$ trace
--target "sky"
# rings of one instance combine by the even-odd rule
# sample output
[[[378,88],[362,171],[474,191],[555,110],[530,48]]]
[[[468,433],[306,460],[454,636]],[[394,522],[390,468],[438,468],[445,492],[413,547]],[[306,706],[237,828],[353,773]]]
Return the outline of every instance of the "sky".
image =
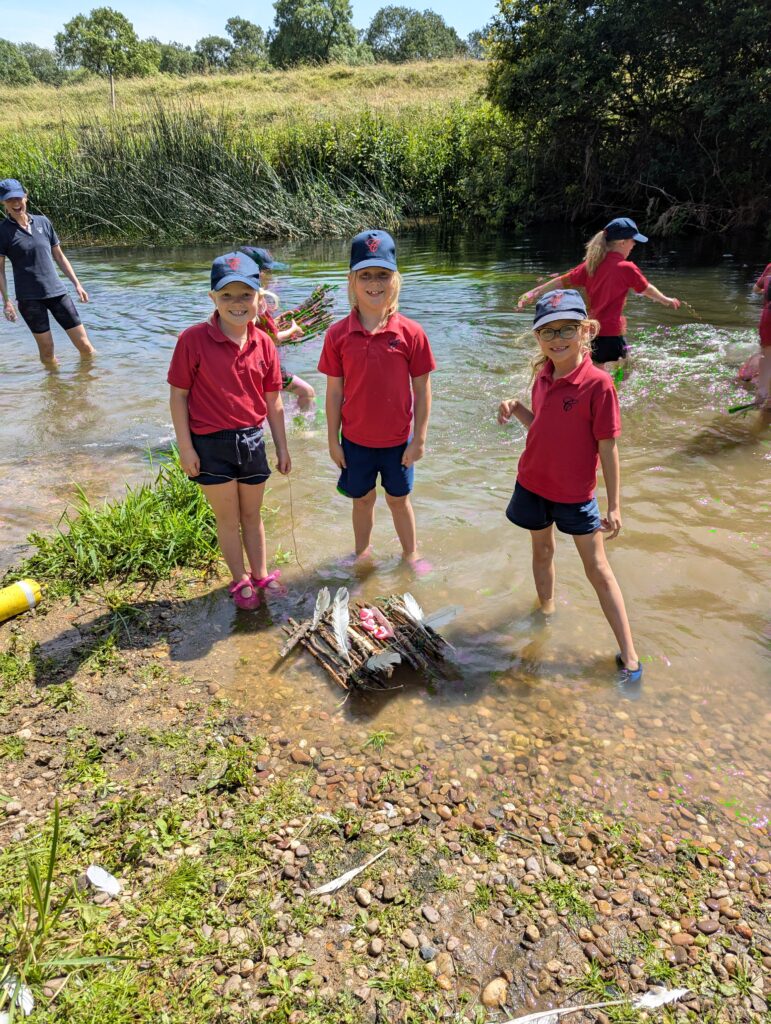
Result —
[[[100,6],[110,6],[124,14],[132,23],[140,38],[155,36],[164,42],[173,41],[192,46],[199,38],[208,35],[225,35],[225,23],[229,17],[239,15],[267,29],[272,25],[274,12],[271,0],[256,0],[254,5],[246,8],[235,2],[212,4],[210,0],[37,0],[30,8],[18,8],[16,17],[1,19],[0,36],[14,42],[32,42],[42,46],[53,47],[55,34],[74,16]],[[443,16],[446,22],[455,28],[461,37],[485,25],[495,12],[496,0],[480,0],[472,5],[464,0],[352,0],[354,26],[365,29],[376,11],[390,3],[424,10],[430,8]]]

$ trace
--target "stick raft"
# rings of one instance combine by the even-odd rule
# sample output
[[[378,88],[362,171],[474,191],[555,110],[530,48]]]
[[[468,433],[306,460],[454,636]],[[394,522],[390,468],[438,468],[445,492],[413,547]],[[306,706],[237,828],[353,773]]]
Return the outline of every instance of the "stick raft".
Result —
[[[342,596],[347,609],[347,591],[340,589],[332,603],[325,588],[320,592],[313,618],[300,623],[291,618],[283,628],[288,635],[279,655],[282,659],[299,644],[306,649],[343,690],[387,690],[399,687],[391,681],[395,667],[401,663],[429,677],[443,674],[443,663],[452,647],[431,626],[414,618],[408,611],[403,598],[395,595],[369,604],[357,601],[350,605],[350,616],[343,632],[346,640],[346,652],[341,650],[340,629],[335,627],[336,608],[340,609]],[[386,621],[391,635],[379,639],[362,626],[361,609],[374,611],[377,622]]]
[[[276,317],[276,325],[280,330],[290,327],[293,318],[304,332],[302,337],[282,342],[282,345],[291,344],[301,344],[325,332],[334,320],[333,309],[335,298],[335,286],[327,285],[319,285],[313,291],[308,298],[297,307],[283,312]]]

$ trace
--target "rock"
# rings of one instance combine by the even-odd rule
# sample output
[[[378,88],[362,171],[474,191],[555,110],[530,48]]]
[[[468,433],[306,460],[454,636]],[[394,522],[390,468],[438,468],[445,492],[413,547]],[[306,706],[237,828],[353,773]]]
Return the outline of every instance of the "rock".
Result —
[[[383,892],[381,898],[383,902],[392,902],[396,900],[399,895],[399,888],[395,885],[391,883],[386,883],[383,888]]]
[[[23,807],[22,803],[14,800],[10,800],[2,807],[8,816],[17,815],[22,811]]]
[[[757,860],[752,866],[753,871],[758,875],[765,876],[771,872],[771,863],[761,860]]]
[[[439,973],[446,976],[451,977],[455,975],[455,965],[451,954],[445,951],[440,951],[436,957],[436,966]]]
[[[533,924],[528,924],[524,931],[523,940],[532,943],[538,942],[540,939],[540,930]]]
[[[422,960],[426,962],[431,962],[437,957],[437,949],[429,945],[422,945],[420,948],[419,953]]]
[[[296,748],[291,751],[290,756],[291,759],[294,763],[302,765],[308,765],[312,764],[312,759],[308,753],[301,748]]]
[[[484,989],[481,996],[481,1000],[484,1006],[490,1008],[497,1008],[502,1006],[506,1003],[508,986],[506,981],[502,978],[496,978],[487,984]]]
[[[383,951],[384,947],[384,943],[382,939],[378,937],[372,938],[367,947],[367,951],[370,956],[375,957],[379,956]]]
[[[360,887],[355,890],[355,900],[361,907],[365,908],[369,907],[372,901],[372,895],[368,890],[362,887]]]
[[[708,918],[697,921],[696,928],[705,935],[712,935],[720,929],[720,925],[719,921]]]
[[[424,918],[430,923],[435,924],[439,922],[440,918],[439,912],[433,907],[429,905],[425,905],[421,907],[421,912]]]
[[[374,935],[379,931],[380,925],[380,921],[376,918],[372,918],[366,922],[366,931],[370,934]]]
[[[225,996],[233,995],[241,990],[242,980],[239,975],[232,975],[226,981],[222,991]]]
[[[407,949],[417,949],[419,946],[419,941],[416,935],[411,929],[407,928],[399,936],[400,941]]]
[[[678,932],[671,936],[672,944],[676,946],[689,946],[694,944],[695,940],[694,936],[687,932]]]

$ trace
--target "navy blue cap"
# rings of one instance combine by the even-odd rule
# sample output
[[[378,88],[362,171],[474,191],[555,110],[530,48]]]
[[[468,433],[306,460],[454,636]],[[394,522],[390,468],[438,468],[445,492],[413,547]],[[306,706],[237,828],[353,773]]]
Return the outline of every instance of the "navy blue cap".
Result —
[[[536,303],[533,325],[533,329],[537,330],[548,323],[559,320],[587,320],[587,310],[583,299],[578,291],[571,289],[566,290],[552,290],[542,295]]]
[[[352,241],[351,247],[350,270],[355,271],[371,267],[380,267],[396,272],[397,268],[395,242],[389,233],[383,230],[371,229],[357,234]]]
[[[289,270],[289,265],[283,262],[274,259],[271,254],[267,249],[249,245],[240,247],[240,251],[244,253],[256,262],[261,270],[278,271],[282,271]]]
[[[15,198],[22,198],[26,196],[26,191],[19,181],[15,179],[10,178],[0,181],[0,201],[6,201]]]
[[[619,217],[614,219],[606,225],[604,230],[607,241],[633,239],[638,242],[647,242],[648,238],[640,233],[635,222],[631,218],[623,217]]]
[[[211,269],[211,291],[218,291],[230,283],[239,282],[246,284],[256,290],[260,289],[260,269],[256,262],[248,256],[240,252],[230,252],[218,257],[213,261]]]

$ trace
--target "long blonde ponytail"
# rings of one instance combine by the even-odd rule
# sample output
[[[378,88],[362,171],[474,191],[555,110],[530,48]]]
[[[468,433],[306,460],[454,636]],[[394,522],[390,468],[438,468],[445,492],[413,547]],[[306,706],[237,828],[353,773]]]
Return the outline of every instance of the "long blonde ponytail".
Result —
[[[595,234],[587,243],[585,249],[585,261],[588,274],[591,278],[609,251],[604,229]]]

